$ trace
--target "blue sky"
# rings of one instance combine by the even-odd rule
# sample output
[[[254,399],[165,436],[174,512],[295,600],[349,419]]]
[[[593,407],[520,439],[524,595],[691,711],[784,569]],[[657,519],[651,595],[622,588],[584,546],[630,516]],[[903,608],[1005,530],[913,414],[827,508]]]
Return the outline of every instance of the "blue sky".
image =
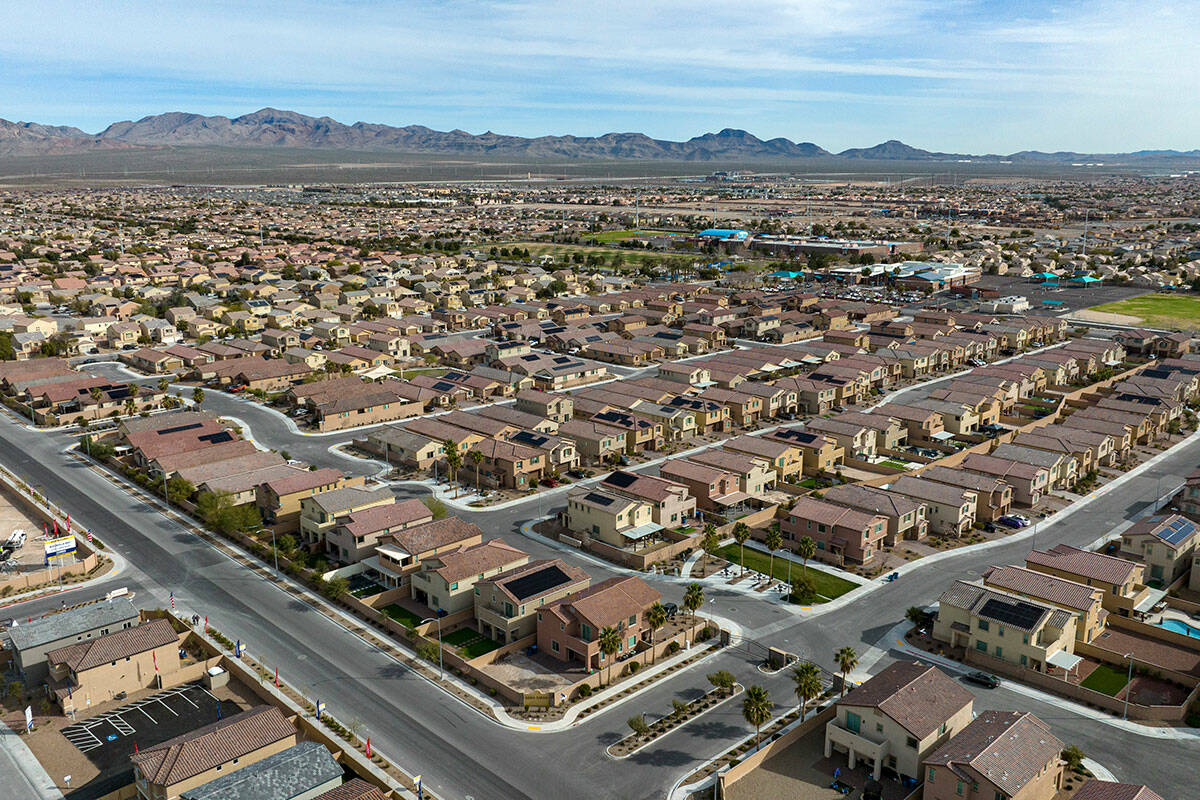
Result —
[[[1005,153],[1023,149],[1104,151],[1200,147],[1200,2],[1092,0],[1053,3],[976,0],[749,0],[703,4],[678,0],[503,0],[408,2],[402,0],[74,2],[4,2],[0,14],[0,117],[99,130],[114,121],[174,110],[234,116],[269,105],[337,119],[523,135],[641,131],[660,138],[681,139],[726,127],[744,128],[765,139],[780,135],[838,150],[895,138],[932,150]]]

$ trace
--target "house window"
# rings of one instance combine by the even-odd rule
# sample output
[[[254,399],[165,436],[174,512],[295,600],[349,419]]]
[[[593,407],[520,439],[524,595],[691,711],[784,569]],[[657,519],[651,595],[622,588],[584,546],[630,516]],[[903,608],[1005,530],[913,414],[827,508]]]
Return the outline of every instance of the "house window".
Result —
[[[932,783],[934,782],[936,772],[934,768],[930,767],[927,773],[927,782]]]
[[[458,586],[458,582],[454,582],[456,583],[451,584],[450,588],[453,592],[453,590],[457,590]]]
[[[912,749],[918,749],[919,743],[917,739],[911,736],[906,738],[906,746]]]
[[[963,795],[964,787],[964,783],[961,781],[956,781],[956,794],[960,796]]]
[[[537,621],[540,622],[542,621],[542,613],[539,611],[537,614]]]
[[[635,648],[636,644],[636,636],[630,636],[628,641],[628,645],[631,650]]]
[[[976,642],[976,650],[986,653],[987,649],[987,643],[981,639]]]
[[[635,625],[637,619],[636,615],[633,615],[629,617],[628,624],[631,626]]]
[[[978,622],[978,629],[982,631],[989,631],[989,621],[980,619]]]
[[[557,640],[551,640],[551,648],[553,652],[557,653],[561,650]]]
[[[940,725],[939,730],[939,735],[945,734],[947,730],[947,723],[944,722]]]
[[[1002,647],[998,645],[995,648],[995,654],[997,658],[1002,658]]]

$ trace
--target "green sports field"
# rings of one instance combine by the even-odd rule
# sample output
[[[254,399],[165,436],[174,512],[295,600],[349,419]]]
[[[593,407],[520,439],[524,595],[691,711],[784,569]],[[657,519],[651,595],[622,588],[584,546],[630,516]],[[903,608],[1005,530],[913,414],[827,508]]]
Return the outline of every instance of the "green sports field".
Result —
[[[1182,330],[1200,330],[1200,297],[1178,294],[1149,294],[1112,303],[1095,306],[1092,310],[1126,315],[1139,318],[1142,324],[1152,327]]]

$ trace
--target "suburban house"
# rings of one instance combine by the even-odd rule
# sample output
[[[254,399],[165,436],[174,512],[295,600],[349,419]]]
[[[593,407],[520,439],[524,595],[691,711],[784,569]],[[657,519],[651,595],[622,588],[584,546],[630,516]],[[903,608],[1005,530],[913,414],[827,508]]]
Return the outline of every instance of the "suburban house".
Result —
[[[132,693],[148,688],[158,688],[159,673],[169,675],[180,670],[179,637],[168,621],[158,619],[48,651],[47,656],[51,693],[66,714],[111,701],[119,692]]]
[[[1076,615],[1054,605],[989,588],[982,584],[958,580],[940,596],[938,616],[933,629],[933,638],[965,652],[968,661],[977,653],[1014,665],[1045,673],[1051,665],[1070,671],[1081,661],[1073,653],[1076,636]]]
[[[15,665],[28,686],[38,686],[49,677],[48,654],[52,651],[99,638],[138,625],[141,617],[129,598],[119,597],[99,602],[91,603],[16,625],[11,626],[6,633],[12,644]]]
[[[959,469],[932,465],[921,471],[920,477],[972,492],[977,496],[975,512],[976,520],[982,522],[994,522],[998,517],[1008,514],[1012,503],[1012,487],[1003,480],[992,476]]]
[[[1032,508],[1040,502],[1044,493],[1050,488],[1049,472],[1045,468],[1019,460],[976,453],[971,453],[959,465],[962,471],[972,472],[1002,480],[1012,488],[1011,501],[1020,506]]]
[[[684,485],[664,478],[617,470],[604,477],[597,487],[609,492],[643,502],[650,506],[653,522],[663,528],[672,528],[686,524],[696,513],[696,499],[689,494],[688,488]]]
[[[600,488],[573,487],[568,494],[565,515],[565,524],[568,529],[617,548],[627,548],[650,535],[661,530],[662,526],[654,522],[650,503],[604,490]]]
[[[865,484],[844,484],[828,488],[823,495],[823,500],[873,515],[881,515],[887,518],[887,534],[884,540],[884,546],[893,546],[898,540],[923,540],[928,532],[928,524],[925,515],[927,506],[906,496]]]
[[[444,551],[423,559],[411,577],[413,595],[435,611],[451,614],[475,607],[475,582],[528,563],[529,555],[498,538],[486,542]]]
[[[804,537],[812,538],[817,545],[816,558],[836,563],[848,562],[869,563],[882,546],[888,531],[888,519],[882,514],[868,513],[807,496],[798,496],[794,505],[780,527],[785,545],[794,550],[797,542]]]
[[[561,424],[557,433],[574,441],[582,462],[589,464],[598,464],[611,455],[625,454],[627,443],[627,432],[618,427],[590,420],[571,419]]]
[[[546,559],[526,563],[493,575],[477,579],[474,584],[475,619],[482,634],[500,643],[514,642],[536,634],[536,610],[572,593],[586,589],[591,579],[585,571],[567,564],[560,559]]]
[[[448,550],[480,544],[483,534],[480,528],[457,517],[446,517],[441,519],[411,526],[381,536],[375,555],[363,560],[369,572],[374,573],[388,588],[407,587],[411,585],[411,577],[418,569],[423,560]],[[416,597],[421,602],[426,602],[420,597]]]
[[[773,431],[765,437],[788,444],[799,451],[803,474],[812,475],[834,472],[843,463],[845,451],[834,439],[822,434],[811,432],[806,429],[791,428]]]
[[[212,780],[286,750],[298,743],[298,732],[276,706],[258,706],[156,745],[145,747],[132,757],[138,800],[174,800],[184,793],[201,786]]]
[[[417,498],[396,502],[393,494],[391,503],[373,503],[364,497],[359,500],[349,500],[356,505],[333,516],[320,509],[321,519],[332,516],[332,525],[320,528],[315,532],[324,533],[324,551],[332,558],[347,564],[356,563],[373,555],[382,537],[394,532],[433,521],[432,511]],[[344,496],[336,500],[336,505],[343,505],[348,499]],[[305,499],[316,505],[319,495]]]
[[[1104,622],[1108,615],[1103,606],[1104,590],[1019,566],[1008,565],[990,568],[983,573],[984,584],[989,587],[1041,601],[1064,609],[1076,616],[1076,635],[1079,641],[1088,643],[1103,630]]]
[[[923,800],[959,800],[964,797],[982,800],[1053,800],[1061,786],[1065,763],[1060,757],[1065,744],[1052,734],[1046,724],[1029,712],[986,710],[924,761]]]
[[[1165,800],[1161,796],[1144,785],[1130,784],[1090,779],[1079,788],[1073,796],[1073,800]]]
[[[1104,593],[1103,606],[1107,611],[1125,616],[1147,613],[1164,596],[1164,591],[1151,589],[1143,585],[1145,565],[1117,557],[1059,544],[1046,551],[1033,550],[1026,556],[1026,566],[1033,570],[1102,589]]]
[[[774,470],[777,482],[794,482],[804,467],[802,453],[798,447],[780,440],[763,436],[740,436],[724,441],[723,449],[765,459]]]
[[[919,477],[904,475],[882,488],[908,497],[925,505],[930,535],[960,537],[972,529],[975,519],[977,497],[974,492]]]
[[[329,468],[312,470],[299,470],[293,475],[261,484],[256,489],[256,504],[264,524],[275,528],[277,533],[289,533],[299,531],[300,503],[303,498],[322,492],[350,486],[361,486],[365,480],[360,476],[347,477],[339,470]]]
[[[733,473],[739,480],[739,490],[755,498],[773,487],[776,477],[775,473],[766,459],[728,450],[718,449],[707,449],[688,457],[689,461],[714,467]]]
[[[299,528],[301,543],[323,553],[327,533],[337,525],[338,519],[350,513],[376,506],[389,505],[396,503],[395,494],[388,488],[371,489],[355,486],[315,494],[300,500],[301,510]]]
[[[664,461],[659,470],[662,477],[684,485],[688,488],[689,493],[696,499],[697,507],[709,511],[724,512],[741,505],[750,497],[741,491],[738,477],[733,473],[720,468],[684,459]]]
[[[885,769],[918,782],[922,775],[922,762],[938,748],[970,724],[972,715],[974,695],[936,667],[912,661],[896,661],[863,683],[836,703],[836,717],[825,724],[825,757],[829,758],[834,751],[847,752],[849,769],[854,769],[860,760],[872,765],[873,776],[878,780]]]
[[[1193,555],[1200,540],[1200,526],[1191,520],[1178,514],[1163,515],[1159,514],[1136,522],[1121,534],[1121,554],[1141,562],[1146,566],[1149,580],[1157,582],[1160,588],[1165,588],[1184,575],[1191,569]]]
[[[544,606],[537,611],[537,645],[540,652],[578,667],[598,670],[609,666],[610,661],[600,650],[598,637],[605,628],[613,628],[620,633],[619,649],[612,659],[619,660],[636,652],[639,639],[651,631],[645,623],[645,611],[661,599],[661,594],[637,576],[619,577],[610,578]]]
[[[315,800],[366,800],[358,793],[350,795],[341,792],[344,768],[323,744],[313,741],[305,741],[246,766],[237,765],[236,771],[226,773],[196,788],[182,792],[179,800],[240,800],[245,797],[259,800],[298,800],[305,797]],[[383,797],[370,784],[366,784],[379,797]]]

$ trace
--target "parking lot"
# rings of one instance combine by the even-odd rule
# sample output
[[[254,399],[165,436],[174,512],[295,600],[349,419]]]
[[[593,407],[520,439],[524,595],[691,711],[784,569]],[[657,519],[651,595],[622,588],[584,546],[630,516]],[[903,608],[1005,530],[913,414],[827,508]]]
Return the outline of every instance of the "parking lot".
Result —
[[[242,708],[232,700],[220,701],[199,684],[188,684],[154,694],[72,724],[61,730],[61,735],[85,757],[100,773],[67,795],[70,800],[93,800],[129,783],[132,779],[130,758],[136,747],[142,749],[158,744],[238,713]]]

